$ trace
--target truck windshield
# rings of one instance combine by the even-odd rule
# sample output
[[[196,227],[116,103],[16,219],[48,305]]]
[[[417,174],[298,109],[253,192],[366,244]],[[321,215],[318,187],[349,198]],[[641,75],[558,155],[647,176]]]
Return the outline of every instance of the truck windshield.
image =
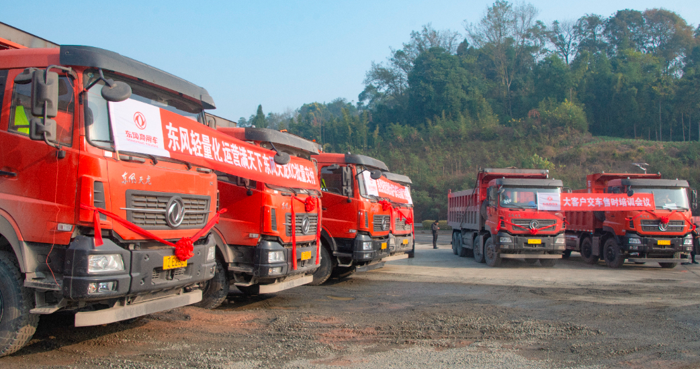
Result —
[[[167,110],[199,122],[202,108],[196,104],[175,95],[141,83],[105,73],[105,77],[125,82],[131,86],[133,92],[130,98],[142,102]],[[107,101],[102,98],[101,91],[104,84],[101,80],[87,91],[87,102],[85,114],[85,121],[88,139],[91,143],[102,148],[112,149],[113,142]],[[85,71],[84,79],[86,87],[98,74],[93,70]]]
[[[537,208],[537,193],[560,193],[560,189],[558,188],[512,187],[503,187],[500,191],[500,206],[507,208]]]
[[[665,209],[669,210],[684,209],[689,209],[689,203],[686,188],[639,188],[633,187],[634,192],[641,193],[650,193],[654,195],[655,205],[656,209]]]

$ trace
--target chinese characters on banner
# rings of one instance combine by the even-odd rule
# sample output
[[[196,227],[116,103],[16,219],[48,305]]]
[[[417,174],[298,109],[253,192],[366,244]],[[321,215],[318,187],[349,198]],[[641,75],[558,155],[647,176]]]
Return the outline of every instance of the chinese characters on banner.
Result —
[[[641,210],[654,210],[655,206],[653,194],[641,193],[635,193],[632,197],[625,194],[589,193],[563,193],[559,194],[549,193],[538,193],[538,210],[584,211],[618,211]]]
[[[410,189],[387,179],[383,177],[377,180],[372,179],[369,171],[362,172],[366,192],[370,195],[386,198],[396,203],[401,203],[412,204],[412,199],[410,195]]]
[[[237,176],[278,186],[298,188],[320,189],[313,164],[307,160],[292,156],[290,162],[285,165],[277,165],[273,159],[275,152],[244,142],[208,127],[198,122],[169,111],[162,109],[131,99],[119,103],[109,102],[112,130],[117,150],[156,155],[185,161],[195,165]]]

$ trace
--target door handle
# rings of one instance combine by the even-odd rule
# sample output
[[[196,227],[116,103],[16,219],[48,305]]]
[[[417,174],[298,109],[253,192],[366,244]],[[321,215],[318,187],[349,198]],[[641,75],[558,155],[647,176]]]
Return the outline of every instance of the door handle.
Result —
[[[323,208],[322,206],[322,210],[325,211],[328,209],[324,207]]]
[[[17,173],[5,171],[0,170],[0,176],[4,176],[15,177],[17,176]]]

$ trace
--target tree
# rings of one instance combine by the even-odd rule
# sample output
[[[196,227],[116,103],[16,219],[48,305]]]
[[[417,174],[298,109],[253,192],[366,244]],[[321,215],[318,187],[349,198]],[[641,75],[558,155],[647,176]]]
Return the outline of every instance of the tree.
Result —
[[[574,32],[578,46],[578,50],[584,50],[591,54],[596,54],[605,51],[607,44],[603,35],[603,32],[605,28],[605,23],[601,16],[593,14],[587,14],[577,20],[574,26]]]
[[[561,22],[555,21],[552,24],[552,30],[548,33],[549,37],[549,40],[553,46],[556,54],[567,64],[568,64],[575,59],[578,49],[578,40],[576,36],[575,22],[571,21],[565,21]]]
[[[491,65],[500,83],[505,111],[508,116],[513,116],[512,101],[512,90],[514,82],[521,77],[526,64],[535,60],[543,49],[545,35],[543,24],[535,20],[537,13],[536,8],[530,4],[523,4],[514,6],[506,1],[498,0],[494,5],[488,8],[486,14],[477,25],[471,24],[466,27],[467,32],[472,44],[483,50],[485,55],[490,59]]]
[[[250,122],[252,126],[259,128],[267,128],[267,124],[265,116],[261,105],[259,105],[257,109],[257,112],[254,118]]]

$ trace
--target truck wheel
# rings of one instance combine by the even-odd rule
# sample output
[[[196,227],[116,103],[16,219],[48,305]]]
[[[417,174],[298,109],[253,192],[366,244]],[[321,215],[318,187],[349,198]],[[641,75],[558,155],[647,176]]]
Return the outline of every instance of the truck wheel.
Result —
[[[34,299],[33,290],[23,287],[23,279],[19,270],[13,261],[13,256],[5,252],[0,252],[0,356],[5,356],[14,353],[23,347],[32,337],[36,330],[39,319],[39,315],[30,313]]]
[[[458,255],[459,253],[459,248],[458,243],[457,241],[458,237],[456,232],[453,232],[452,239],[452,250],[454,255]]]
[[[581,242],[580,249],[580,253],[582,258],[586,263],[591,264],[597,264],[599,257],[593,254],[592,242],[590,238],[586,236]]]
[[[611,268],[618,268],[622,266],[624,262],[624,258],[621,251],[620,247],[614,238],[610,236],[606,241],[604,245],[604,258],[607,265]]]
[[[481,240],[482,236],[478,236],[475,242],[473,250],[473,254],[474,258],[477,263],[483,263],[485,262],[484,258],[483,247],[479,245],[482,244]]]
[[[486,242],[484,246],[484,258],[487,265],[491,267],[500,267],[502,258],[501,260],[499,253],[497,252],[492,238],[489,238]]]
[[[532,265],[536,264],[539,259],[529,258],[525,258],[527,259],[524,259],[527,264]]]
[[[326,282],[330,276],[333,268],[333,263],[331,259],[330,254],[325,247],[321,247],[321,259],[319,268],[314,272],[313,277],[313,281],[309,285],[317,286],[322,284]]]
[[[473,255],[472,249],[469,249],[465,247],[460,243],[459,252],[459,256],[462,257],[472,257]]]
[[[334,268],[331,274],[332,277],[337,278],[344,278],[349,276],[355,273],[356,269],[353,265],[352,267],[338,267]]]
[[[216,257],[216,271],[214,277],[206,283],[203,292],[202,300],[195,305],[207,309],[214,309],[221,305],[228,295],[229,291],[229,284],[228,271],[223,267],[223,263]]]
[[[562,255],[563,260],[564,259],[568,259],[569,258],[571,254],[571,250],[565,250]]]
[[[556,259],[539,259],[540,265],[543,267],[553,267],[556,263]]]
[[[663,263],[661,262],[658,264],[662,267],[660,268],[674,268],[679,264],[677,263]]]

